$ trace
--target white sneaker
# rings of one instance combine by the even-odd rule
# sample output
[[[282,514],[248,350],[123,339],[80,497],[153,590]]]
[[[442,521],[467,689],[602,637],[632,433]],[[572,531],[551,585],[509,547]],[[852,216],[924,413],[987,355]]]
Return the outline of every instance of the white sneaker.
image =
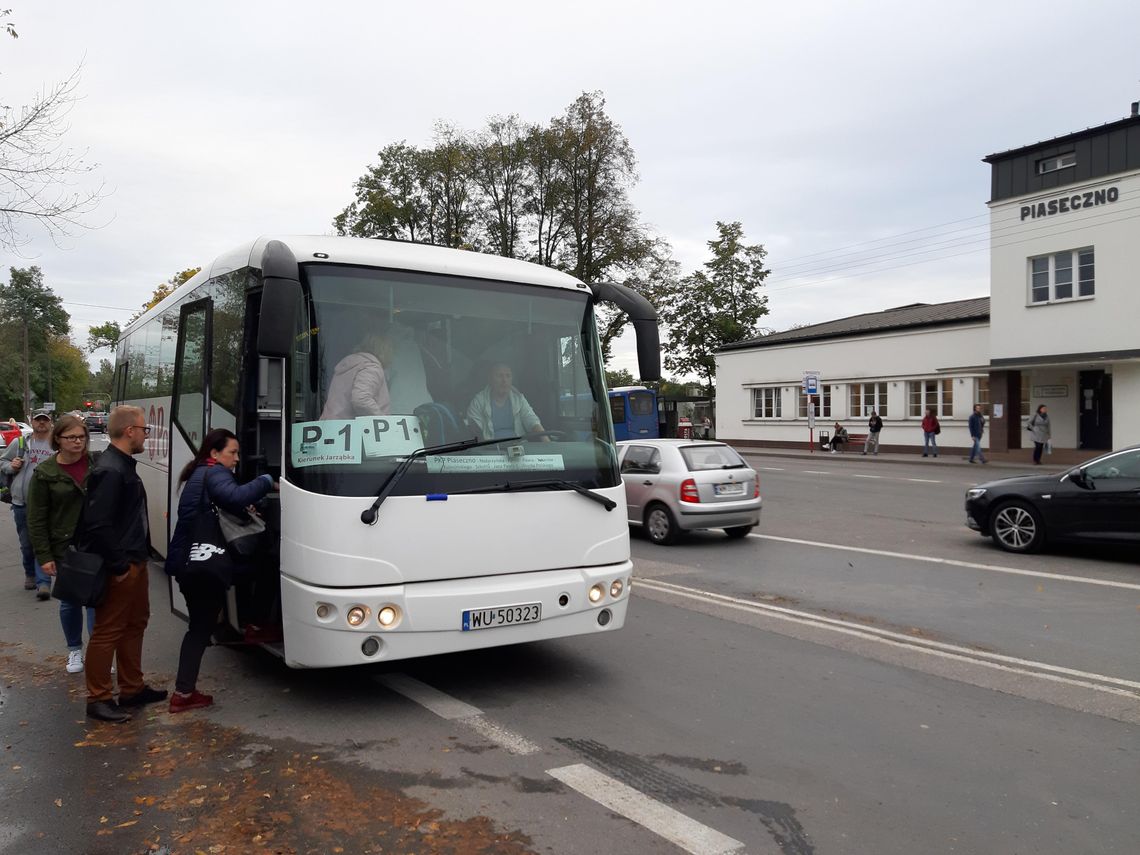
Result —
[[[82,650],[71,650],[68,654],[68,658],[66,668],[67,673],[73,674],[82,672],[84,669],[84,659]]]

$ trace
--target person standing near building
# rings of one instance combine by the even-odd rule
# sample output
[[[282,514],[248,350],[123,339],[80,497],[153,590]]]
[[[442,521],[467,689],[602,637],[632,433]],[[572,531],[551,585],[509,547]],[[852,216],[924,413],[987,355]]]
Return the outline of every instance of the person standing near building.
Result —
[[[1051,426],[1046,405],[1040,404],[1027,424],[1027,430],[1031,432],[1034,443],[1033,462],[1038,465],[1041,463],[1042,452],[1051,439]]]
[[[882,429],[883,424],[881,418],[876,411],[872,411],[868,424],[868,432],[863,451],[863,456],[870,452],[877,456],[879,445],[879,435]]]
[[[51,579],[36,560],[27,524],[27,494],[32,475],[37,465],[53,455],[51,442],[52,418],[47,410],[38,410],[32,418],[33,433],[28,438],[20,437],[9,444],[0,463],[0,472],[11,477],[10,486],[13,518],[19,539],[25,576],[24,590],[36,590],[36,598],[44,602],[51,597]]]
[[[143,451],[149,430],[141,407],[117,406],[108,417],[107,430],[110,442],[88,477],[87,495],[73,541],[79,550],[99,554],[109,575],[105,600],[97,607],[95,626],[89,642],[86,659],[87,717],[119,724],[132,718],[127,709],[165,700],[168,692],[146,686],[142,669],[143,636],[149,620],[149,580],[147,560],[151,547],[145,488],[137,473],[134,455]],[[113,701],[111,668],[113,659],[118,662],[119,698],[117,706]]]
[[[981,443],[984,432],[985,420],[981,404],[975,404],[974,409],[968,420],[969,431],[972,439],[971,451],[968,459],[971,464],[976,462],[976,458],[983,464],[987,463],[981,448]]]
[[[940,433],[940,425],[938,420],[931,408],[927,408],[925,415],[922,421],[922,428],[924,436],[923,457],[928,457],[928,452],[932,452],[932,456],[938,458],[938,452],[936,440],[936,436]]]

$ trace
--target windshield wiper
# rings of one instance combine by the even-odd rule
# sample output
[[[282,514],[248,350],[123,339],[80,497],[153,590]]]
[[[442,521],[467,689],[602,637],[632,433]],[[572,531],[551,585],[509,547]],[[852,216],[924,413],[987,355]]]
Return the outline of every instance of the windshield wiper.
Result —
[[[570,489],[602,505],[608,512],[616,508],[616,502],[603,495],[574,482],[561,479],[538,479],[521,481],[508,481],[497,484],[454,491],[447,495],[474,494],[499,492],[522,491],[536,489]]]
[[[474,437],[467,440],[421,448],[412,452],[405,457],[384,483],[375,500],[370,507],[361,513],[361,520],[364,524],[373,525],[378,517],[378,508],[391,493],[395,486],[416,460],[434,454],[463,450],[505,442],[521,441],[522,437],[516,436],[504,438],[480,440]]]

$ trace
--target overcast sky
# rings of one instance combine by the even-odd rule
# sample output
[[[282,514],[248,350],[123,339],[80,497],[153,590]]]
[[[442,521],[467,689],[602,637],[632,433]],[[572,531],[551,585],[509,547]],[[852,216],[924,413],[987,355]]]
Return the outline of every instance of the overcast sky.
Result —
[[[90,323],[126,319],[167,277],[264,233],[329,233],[332,219],[352,198],[352,184],[383,145],[399,140],[428,145],[436,119],[477,130],[490,115],[516,113],[527,122],[548,122],[584,90],[601,90],[637,154],[641,181],[632,195],[646,222],[670,241],[686,272],[703,263],[716,220],[741,220],[747,239],[769,249],[769,328],[778,329],[916,302],[937,302],[988,294],[987,209],[989,174],[982,156],[1124,117],[1140,94],[1140,4],[1133,0],[1090,0],[1073,6],[1023,2],[922,3],[620,2],[533,3],[229,2],[167,3],[9,0],[19,39],[0,38],[0,103],[17,107],[82,64],[81,103],[72,111],[68,145],[86,151],[108,195],[84,231],[59,248],[31,223],[22,255],[0,254],[1,269],[37,263],[70,312],[80,344]],[[624,348],[616,365],[635,367]]]

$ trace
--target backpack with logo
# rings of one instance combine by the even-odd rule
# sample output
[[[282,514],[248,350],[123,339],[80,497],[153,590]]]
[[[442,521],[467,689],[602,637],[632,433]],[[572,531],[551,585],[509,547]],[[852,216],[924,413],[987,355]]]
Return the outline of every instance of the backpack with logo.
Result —
[[[12,503],[11,485],[12,481],[15,476],[10,474],[0,474],[0,502],[8,504]],[[23,459],[26,452],[25,438],[21,434],[18,438],[18,452],[13,459]]]
[[[221,528],[217,511],[209,498],[206,487],[203,481],[201,501],[197,513],[192,522],[185,564],[181,567],[173,569],[173,574],[179,578],[191,577],[195,580],[209,581],[226,588],[232,585],[236,562]]]

